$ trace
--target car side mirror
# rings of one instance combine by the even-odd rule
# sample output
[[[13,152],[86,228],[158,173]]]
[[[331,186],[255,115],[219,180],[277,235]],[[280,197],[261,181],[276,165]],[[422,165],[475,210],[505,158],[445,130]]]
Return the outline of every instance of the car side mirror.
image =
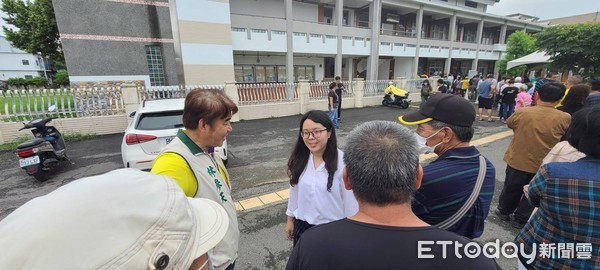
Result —
[[[137,111],[134,111],[129,114],[129,118],[133,118],[135,116],[136,112]]]

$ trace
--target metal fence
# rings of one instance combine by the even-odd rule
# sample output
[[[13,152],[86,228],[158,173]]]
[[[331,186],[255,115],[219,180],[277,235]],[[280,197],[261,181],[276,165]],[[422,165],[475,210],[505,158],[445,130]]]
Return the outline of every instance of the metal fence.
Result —
[[[57,110],[52,115],[61,118],[70,118],[92,116],[113,115],[125,113],[125,107],[120,86],[103,88],[44,89],[26,90],[6,90],[1,92],[0,101],[0,121],[23,121],[42,117],[48,115],[48,107],[56,104]],[[240,106],[249,105],[288,103],[298,101],[298,91],[299,83],[261,83],[257,84],[236,84]],[[225,90],[225,85],[189,85],[185,86],[137,87],[138,101],[174,98],[184,98],[191,89],[214,89]],[[389,82],[388,80],[369,80],[364,82],[364,96],[368,97],[382,95]],[[309,86],[309,100],[326,100],[330,82],[311,82]],[[419,92],[424,79],[411,79],[407,80],[394,81],[399,87],[411,92]],[[343,81],[346,91],[342,93],[344,98],[350,98],[354,97],[353,81]]]
[[[390,81],[388,80],[366,80],[364,86],[364,96],[368,97],[373,96],[379,96],[379,95],[383,96],[384,94],[384,89],[388,87]]]
[[[115,87],[109,87],[107,88],[85,88],[63,89],[31,89],[7,90],[1,91],[0,109],[2,110],[0,117],[4,122],[19,121],[24,121],[49,116],[61,118],[72,118],[86,116],[113,115],[126,112],[125,110],[120,89]],[[52,112],[48,112],[48,108],[52,105],[56,105],[56,110]]]
[[[316,100],[326,99],[329,91],[329,85],[333,82],[310,82],[309,98]],[[349,98],[354,96],[352,81],[340,81],[344,86],[345,91],[342,92],[342,98]]]
[[[298,83],[260,83],[256,84],[238,84],[237,88],[239,99],[239,105],[246,105],[267,104],[291,102],[298,100]]]
[[[138,99],[140,102],[146,100],[168,99],[175,98],[184,98],[191,90],[196,89],[213,89],[224,90],[225,85],[188,85],[184,86],[157,86],[145,88],[146,87],[138,87]]]
[[[405,85],[400,88],[404,88],[403,89],[409,92],[420,92],[423,81],[427,79],[407,79],[409,80],[405,80]]]

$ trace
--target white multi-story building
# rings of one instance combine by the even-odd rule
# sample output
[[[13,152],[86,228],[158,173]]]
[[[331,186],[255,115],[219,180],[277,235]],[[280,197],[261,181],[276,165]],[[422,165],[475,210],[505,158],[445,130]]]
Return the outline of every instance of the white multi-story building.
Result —
[[[45,77],[48,71],[44,64],[47,64],[41,56],[31,54],[15,48],[11,46],[4,36],[0,36],[0,80],[6,81],[10,78],[22,78]]]
[[[117,80],[130,77],[148,81],[153,85],[192,84],[211,84],[229,81],[244,82],[279,82],[303,80],[322,80],[339,75],[345,78],[363,77],[369,80],[402,77],[411,78],[423,73],[431,74],[464,73],[473,70],[483,74],[494,72],[495,62],[501,58],[506,49],[506,37],[519,29],[534,33],[543,30],[544,24],[486,13],[487,6],[494,4],[500,0],[245,0],[218,1],[214,0],[108,0],[87,2],[71,1],[54,1],[68,68],[71,72],[71,80]],[[93,15],[84,10],[96,10]],[[95,65],[89,65],[92,58]]]

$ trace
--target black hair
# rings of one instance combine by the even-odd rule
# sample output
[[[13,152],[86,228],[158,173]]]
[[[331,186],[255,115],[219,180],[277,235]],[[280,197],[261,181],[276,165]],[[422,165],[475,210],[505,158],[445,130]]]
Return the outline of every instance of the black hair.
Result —
[[[341,80],[341,77],[340,76],[336,76],[335,79],[336,80]]]
[[[338,85],[334,82],[333,82],[329,84],[329,89],[333,89]]]
[[[588,82],[588,83],[593,91],[600,91],[600,80],[596,79],[590,79]]]
[[[537,91],[539,95],[539,99],[542,101],[547,102],[556,102],[560,100],[564,95],[566,88],[562,83],[553,81],[548,81],[540,87],[541,88]]]
[[[310,152],[300,134],[301,133],[304,122],[308,119],[316,123],[323,125],[331,135],[327,142],[323,157],[328,175],[327,190],[330,191],[333,181],[334,174],[337,170],[338,158],[338,152],[336,134],[332,122],[327,113],[322,111],[312,110],[303,115],[300,122],[300,131],[298,134],[296,143],[288,162],[288,166],[287,173],[290,178],[290,185],[294,186],[299,183],[299,179],[308,163]]]
[[[588,96],[589,96],[590,88],[588,85],[582,84],[577,84],[579,85],[572,86],[569,91],[568,93],[562,102],[562,105],[567,106],[581,106],[585,105],[585,101]]]
[[[444,80],[443,79],[439,79],[436,81],[440,84],[444,84]]]
[[[549,72],[546,74],[546,78],[550,78],[554,76],[554,75],[558,75],[558,72]]]
[[[567,137],[569,144],[590,158],[599,159],[600,157],[600,106],[593,106],[591,107],[585,107],[573,114],[571,123],[567,132]]]

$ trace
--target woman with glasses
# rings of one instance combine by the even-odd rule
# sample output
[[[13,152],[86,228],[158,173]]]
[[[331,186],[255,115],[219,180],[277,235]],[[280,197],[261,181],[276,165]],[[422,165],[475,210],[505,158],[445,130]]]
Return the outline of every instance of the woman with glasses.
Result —
[[[327,113],[320,111],[308,111],[302,118],[300,122],[300,130],[295,147],[288,162],[288,174],[291,186],[286,214],[287,220],[285,231],[287,237],[295,245],[304,231],[313,226],[339,220],[354,215],[358,210],[358,204],[351,190],[346,190],[342,179],[343,159],[343,152],[337,148],[337,142],[334,126]]]

